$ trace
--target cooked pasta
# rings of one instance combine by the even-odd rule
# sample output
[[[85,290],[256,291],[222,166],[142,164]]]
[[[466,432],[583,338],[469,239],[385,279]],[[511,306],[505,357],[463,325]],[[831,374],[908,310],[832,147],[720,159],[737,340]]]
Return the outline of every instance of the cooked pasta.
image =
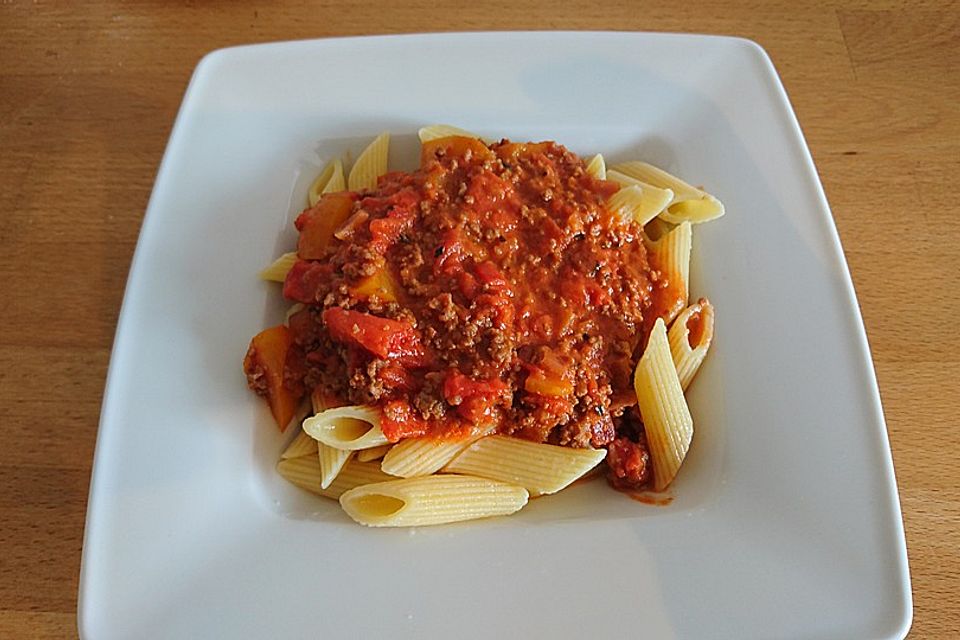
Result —
[[[260,272],[259,277],[264,280],[271,281],[280,282],[284,281],[289,271],[298,258],[296,252],[290,252],[282,255],[267,267]]]
[[[602,449],[581,449],[536,443],[515,438],[500,436],[490,436],[481,439],[469,446],[445,467],[444,471],[480,476],[517,484],[524,487],[533,495],[552,494],[564,488],[599,464],[607,453]]]
[[[528,502],[528,492],[521,487],[487,479],[458,475],[435,475],[415,478],[396,480],[361,486],[345,492],[340,498],[341,505],[348,515],[359,523],[369,526],[420,526],[442,524],[501,515],[508,515],[520,509]]]
[[[662,319],[658,319],[651,333],[645,350],[636,367],[634,381],[639,409],[643,422],[654,470],[654,488],[658,491],[665,489],[673,480],[688,451],[693,435],[693,423],[671,355],[665,325]]]
[[[596,154],[586,165],[586,172],[595,178],[602,180],[607,179],[606,169],[604,157],[600,154]]]
[[[297,217],[298,251],[284,254],[260,273],[263,279],[284,283],[284,295],[293,305],[284,324],[256,335],[243,362],[250,386],[267,400],[279,426],[301,424],[277,466],[277,472],[299,488],[338,500],[349,517],[367,526],[421,526],[509,514],[521,509],[530,497],[555,493],[603,468],[615,488],[665,490],[673,482],[693,439],[693,421],[683,393],[701,366],[714,334],[714,308],[705,298],[689,305],[692,225],[724,215],[723,204],[712,195],[652,165],[637,161],[608,166],[600,153],[585,162],[556,143],[492,142],[448,124],[420,128],[420,170],[413,173],[388,172],[389,134],[377,135],[347,172],[340,158],[329,161],[307,190],[308,207]]]
[[[668,337],[672,356],[682,388],[686,389],[698,371],[712,342],[714,331],[714,308],[708,300],[701,299],[696,303],[689,306],[676,317],[668,333]]]
[[[387,440],[380,427],[380,414],[377,409],[361,406],[346,406],[326,410],[303,421],[303,430],[316,440],[333,448],[352,451],[376,447],[386,444]]]
[[[316,494],[336,500],[347,490],[360,486],[391,480],[391,476],[383,473],[376,462],[363,463],[352,460],[348,462],[330,485],[326,488],[321,487],[322,477],[318,459],[315,454],[291,459],[281,459],[277,466],[278,473],[287,480],[296,486]]]
[[[665,189],[671,190],[673,194],[670,204],[664,212],[659,215],[669,222],[676,223],[687,221],[694,223],[702,223],[721,217],[724,213],[724,206],[718,199],[706,192],[693,186],[665,171],[647,163],[639,161],[632,161],[616,165],[613,170],[634,179]]]
[[[394,476],[406,478],[431,474],[439,470],[464,449],[471,444],[472,439],[445,441],[441,441],[431,438],[412,438],[404,440],[396,445],[384,456],[381,467],[384,472]]]
[[[349,174],[348,187],[350,191],[356,191],[376,188],[377,178],[386,172],[390,137],[388,133],[384,132],[375,138],[373,142],[361,152]]]

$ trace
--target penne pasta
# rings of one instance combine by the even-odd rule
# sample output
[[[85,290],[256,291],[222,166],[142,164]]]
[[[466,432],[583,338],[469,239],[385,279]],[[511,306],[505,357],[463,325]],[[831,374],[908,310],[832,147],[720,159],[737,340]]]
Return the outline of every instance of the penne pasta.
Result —
[[[323,188],[320,195],[344,191],[347,187],[343,167],[343,162],[338,158],[333,161],[333,171],[329,180]]]
[[[692,245],[692,225],[684,221],[660,239],[648,245],[651,261],[660,271],[667,283],[667,290],[662,296],[666,302],[660,314],[668,324],[687,306],[689,295],[689,268]]]
[[[644,226],[644,231],[648,239],[652,241],[657,241],[675,228],[675,225],[667,222],[660,217],[655,217]]]
[[[377,463],[360,463],[355,460],[351,460],[346,464],[333,482],[326,488],[321,487],[321,474],[319,462],[316,454],[302,457],[287,459],[281,459],[276,468],[279,474],[294,485],[316,494],[336,500],[345,492],[358,486],[392,480],[393,478],[382,472]]]
[[[423,127],[417,132],[421,143],[425,143],[434,140],[455,136],[482,139],[481,137],[473,133],[460,128],[449,125],[438,124]]]
[[[586,164],[586,172],[597,179],[603,180],[607,179],[605,161],[601,154],[597,154]]]
[[[296,262],[298,258],[296,251],[283,254],[279,257],[270,265],[262,270],[259,275],[260,278],[267,281],[284,282],[289,271]]]
[[[286,448],[281,455],[281,459],[295,458],[315,454],[317,447],[317,441],[312,438],[299,428],[297,435]]]
[[[334,448],[323,443],[324,442],[315,442],[318,454],[321,476],[321,488],[326,489],[338,475],[351,456],[355,452],[346,450]]]
[[[335,163],[331,160],[323,169],[311,184],[308,190],[308,204],[311,208],[316,205],[323,193],[325,188],[333,175],[335,168]]]
[[[402,441],[393,447],[385,456],[382,462],[381,467],[384,472],[391,475],[405,478],[428,475],[438,471],[474,441],[472,439],[445,441],[440,441],[433,438],[413,438]]]
[[[361,450],[357,452],[356,459],[361,462],[368,462],[382,459],[386,453],[390,450],[392,445],[388,444]]]
[[[351,451],[381,446],[388,443],[380,427],[380,413],[376,408],[361,406],[344,406],[325,410],[303,421],[303,430],[316,440],[331,447]]]
[[[701,298],[698,302],[688,307],[677,316],[668,333],[668,338],[671,352],[681,386],[685,390],[693,379],[702,363],[711,344],[714,332],[714,308],[708,300]]]
[[[346,513],[357,522],[369,526],[426,526],[510,514],[522,508],[528,502],[528,492],[521,487],[491,480],[459,475],[435,475],[423,477],[395,480],[356,487],[341,495],[340,503]]]
[[[629,177],[673,192],[673,198],[664,212],[659,215],[669,222],[676,223],[687,221],[693,223],[701,223],[721,217],[724,213],[724,206],[717,198],[706,192],[657,167],[641,161],[633,161],[616,165],[613,170]]]
[[[673,361],[664,322],[658,318],[650,335],[646,348],[635,369],[634,384],[640,414],[642,418],[653,465],[654,489],[660,491],[666,488],[674,478],[689,448],[693,433],[693,423]]]
[[[532,496],[556,493],[592,469],[604,459],[607,450],[599,449],[579,449],[538,443],[505,436],[489,436],[474,442],[444,468],[445,472],[460,473],[513,483],[525,487]]]
[[[376,137],[361,153],[350,172],[348,180],[348,187],[350,191],[356,191],[375,188],[377,184],[377,178],[386,173],[390,138],[389,133],[385,132]]]
[[[638,184],[625,185],[607,201],[607,207],[610,211],[618,213],[624,219],[631,218],[641,226],[645,225],[659,214],[669,202],[672,196],[672,192]],[[608,177],[613,172],[607,172]]]

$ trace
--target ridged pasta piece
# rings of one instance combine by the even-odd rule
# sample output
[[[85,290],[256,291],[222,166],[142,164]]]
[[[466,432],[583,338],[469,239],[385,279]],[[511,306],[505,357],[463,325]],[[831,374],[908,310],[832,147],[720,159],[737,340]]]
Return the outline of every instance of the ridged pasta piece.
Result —
[[[308,190],[308,204],[311,208],[316,205],[323,193],[325,188],[334,174],[335,168],[335,161],[330,161],[323,169],[311,184]]]
[[[335,479],[354,452],[335,448],[327,445],[322,442],[315,442],[318,455],[321,474],[321,488],[326,489]]]
[[[482,139],[481,137],[469,131],[449,125],[440,124],[424,126],[417,132],[421,143],[425,143],[434,140],[454,136]]]
[[[346,181],[344,175],[343,162],[339,159],[335,159],[333,162],[333,172],[329,180],[323,188],[320,195],[330,193],[338,192],[346,190]]]
[[[689,269],[692,246],[692,225],[688,222],[683,222],[657,241],[649,244],[648,249],[655,263],[666,278],[670,288],[668,293],[676,304],[666,310],[665,322],[669,323],[687,306],[689,295]]]
[[[325,489],[321,487],[321,472],[318,458],[316,454],[306,456],[280,460],[276,468],[279,474],[294,485],[316,494],[336,500],[345,492],[358,486],[388,481],[394,478],[381,471],[378,463],[362,463],[352,459],[346,464],[333,482]]]
[[[616,212],[623,218],[628,218],[632,219],[642,226],[646,224],[660,213],[672,197],[672,193],[668,190],[644,187],[638,184],[624,186],[607,200],[606,206],[611,212]]]
[[[386,173],[389,147],[390,136],[387,131],[377,136],[364,150],[358,157],[349,174],[348,185],[350,191],[356,191],[366,189],[372,189],[376,187],[378,177]]]
[[[644,226],[644,231],[647,237],[648,238],[653,241],[657,241],[675,228],[675,225],[666,221],[659,217],[656,217]]]
[[[554,493],[566,487],[589,471],[602,461],[606,454],[606,449],[581,449],[545,444],[504,436],[488,436],[474,442],[444,468],[444,472],[461,473],[503,481],[523,486],[534,496]]]
[[[605,180],[606,179],[606,171],[605,160],[601,154],[597,154],[586,164],[586,172],[596,179]]]
[[[361,462],[368,462],[382,459],[391,448],[392,445],[387,444],[368,449],[364,449],[357,452],[356,459]]]
[[[699,369],[711,344],[714,332],[714,307],[708,300],[701,298],[698,302],[688,307],[677,316],[668,332],[668,338],[673,361],[675,365],[682,389],[686,390]],[[692,340],[696,341],[694,345],[690,345]],[[695,328],[691,332],[691,324]]]
[[[395,480],[357,487],[344,493],[340,498],[340,503],[346,513],[357,522],[369,526],[423,526],[449,523],[514,513],[528,502],[528,493],[522,487],[486,479],[459,475],[433,475],[422,477]]]
[[[665,489],[673,480],[689,448],[693,433],[693,421],[672,358],[665,325],[662,319],[658,318],[650,335],[646,348],[635,369],[634,384],[639,410],[642,418],[653,465],[654,489],[658,491]]]
[[[395,445],[385,456],[381,464],[382,471],[391,475],[405,478],[429,475],[439,470],[470,444],[474,440],[470,439],[451,441],[439,441],[433,438],[410,438],[402,441]]]
[[[632,178],[673,192],[673,197],[666,210],[659,215],[669,222],[678,223],[685,221],[693,223],[702,223],[721,217],[725,212],[723,204],[714,196],[657,167],[641,161],[632,161],[616,165],[613,170]]]
[[[388,442],[381,429],[379,409],[363,406],[344,406],[325,410],[303,421],[303,429],[312,437],[320,442],[334,448],[352,451],[380,446]]]
[[[270,265],[262,270],[259,274],[260,278],[267,281],[284,282],[287,274],[299,257],[296,252],[285,253],[279,257]]]
[[[301,429],[298,429],[297,435],[286,448],[281,455],[281,459],[287,459],[301,457],[307,455],[313,455],[317,450],[318,443]]]

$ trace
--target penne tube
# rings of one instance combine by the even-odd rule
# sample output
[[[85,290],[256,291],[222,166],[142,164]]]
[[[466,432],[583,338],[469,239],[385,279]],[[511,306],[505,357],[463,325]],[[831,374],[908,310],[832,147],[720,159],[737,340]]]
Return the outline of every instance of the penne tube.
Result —
[[[699,369],[711,344],[714,333],[714,308],[708,300],[701,298],[698,302],[688,307],[677,316],[668,333],[668,339],[672,356],[682,389],[686,390]]]
[[[388,444],[358,451],[356,458],[359,462],[369,462],[382,459],[386,453],[390,450],[392,445]]]
[[[648,247],[651,262],[661,273],[667,284],[667,290],[661,294],[666,303],[660,312],[666,323],[670,323],[688,304],[689,292],[689,268],[692,245],[692,225],[688,222],[683,222],[657,241],[650,243]]]
[[[645,225],[659,214],[667,205],[672,197],[672,191],[637,184],[632,184],[621,187],[607,202],[607,208],[624,218],[632,219],[640,225]],[[607,172],[608,179],[612,172]]]
[[[658,318],[651,333],[645,350],[636,367],[634,381],[640,414],[642,418],[653,465],[654,489],[660,491],[666,488],[673,480],[689,448],[693,433],[693,423],[673,361],[664,322]]]
[[[270,265],[262,270],[259,274],[260,278],[267,281],[284,282],[289,271],[297,261],[298,257],[296,252],[291,252],[283,254],[279,257]]]
[[[281,459],[295,458],[308,455],[314,455],[317,450],[317,441],[305,433],[302,429],[298,428],[297,436],[294,438],[281,455]]]
[[[311,184],[308,190],[308,204],[311,208],[316,205],[323,193],[326,186],[333,175],[335,168],[335,163],[331,160],[323,169]]]
[[[375,188],[377,184],[377,178],[386,173],[390,134],[385,132],[378,136],[361,152],[349,174],[348,187],[350,191],[356,191]]]
[[[438,139],[455,136],[482,139],[481,137],[473,133],[460,128],[449,125],[438,124],[422,127],[418,132],[418,136],[421,142],[424,143]]]
[[[603,460],[607,452],[603,449],[581,449],[544,444],[503,436],[489,436],[476,441],[466,448],[444,468],[445,472],[460,473],[503,481],[523,486],[534,496],[554,493],[566,487],[592,469]]]
[[[650,241],[657,241],[674,229],[676,225],[667,222],[658,216],[654,218],[644,226],[644,232]]]
[[[380,412],[375,408],[363,406],[347,406],[328,409],[303,421],[303,429],[314,439],[333,448],[352,451],[381,446],[388,442],[380,427]]]
[[[322,195],[346,190],[346,181],[344,177],[343,162],[339,159],[335,159],[333,162],[333,171],[329,180],[323,188],[320,195]]]
[[[586,165],[586,172],[596,179],[603,180],[607,179],[605,161],[601,154],[596,154]]]
[[[432,438],[411,438],[402,441],[395,445],[385,456],[382,462],[381,467],[384,472],[391,475],[405,478],[429,475],[438,471],[463,450],[472,443],[474,439],[443,441]]]
[[[318,455],[321,474],[321,488],[326,489],[335,479],[354,452],[335,448],[327,445],[322,442],[315,442]]]
[[[361,486],[346,492],[340,497],[340,503],[346,513],[357,522],[369,526],[423,526],[449,523],[514,513],[528,502],[528,492],[521,487],[491,480],[459,475],[433,475],[422,477],[396,480]]]
[[[319,461],[316,455],[280,460],[276,468],[279,474],[294,485],[316,494],[336,500],[345,492],[358,486],[386,481],[394,478],[382,472],[377,463],[361,463],[354,460],[349,461],[330,485],[326,488],[321,487],[321,474]]]
[[[691,185],[669,173],[645,162],[632,161],[616,165],[608,175],[614,171],[629,177],[673,192],[673,198],[661,216],[668,222],[677,223],[688,221],[692,223],[701,223],[721,217],[725,212],[723,204],[711,194]]]

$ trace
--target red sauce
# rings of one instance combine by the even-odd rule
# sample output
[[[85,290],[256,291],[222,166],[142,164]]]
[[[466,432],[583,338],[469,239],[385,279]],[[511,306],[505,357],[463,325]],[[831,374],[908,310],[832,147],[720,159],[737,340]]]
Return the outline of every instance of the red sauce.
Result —
[[[376,189],[349,194],[329,194],[297,219],[303,253],[286,278],[284,296],[306,306],[289,320],[295,344],[286,374],[308,389],[318,388],[344,402],[377,405],[383,409],[383,429],[390,442],[413,436],[460,437],[481,431],[494,431],[537,441],[577,447],[603,447],[615,439],[620,413],[634,401],[630,376],[656,309],[665,308],[659,292],[670,288],[650,267],[641,227],[606,210],[604,203],[618,186],[589,176],[581,159],[553,142],[516,144],[505,141],[488,146],[463,138],[450,138],[425,144],[420,169],[411,173],[390,173],[380,178]],[[319,222],[322,212],[336,216],[338,226]]]
[[[704,325],[700,310],[699,309],[691,313],[687,320],[686,324],[688,331],[688,342],[691,349],[697,348],[700,344],[702,340],[704,331]]]
[[[621,490],[622,493],[631,499],[646,504],[656,506],[668,506],[673,500],[673,496],[643,491],[639,491]]]

